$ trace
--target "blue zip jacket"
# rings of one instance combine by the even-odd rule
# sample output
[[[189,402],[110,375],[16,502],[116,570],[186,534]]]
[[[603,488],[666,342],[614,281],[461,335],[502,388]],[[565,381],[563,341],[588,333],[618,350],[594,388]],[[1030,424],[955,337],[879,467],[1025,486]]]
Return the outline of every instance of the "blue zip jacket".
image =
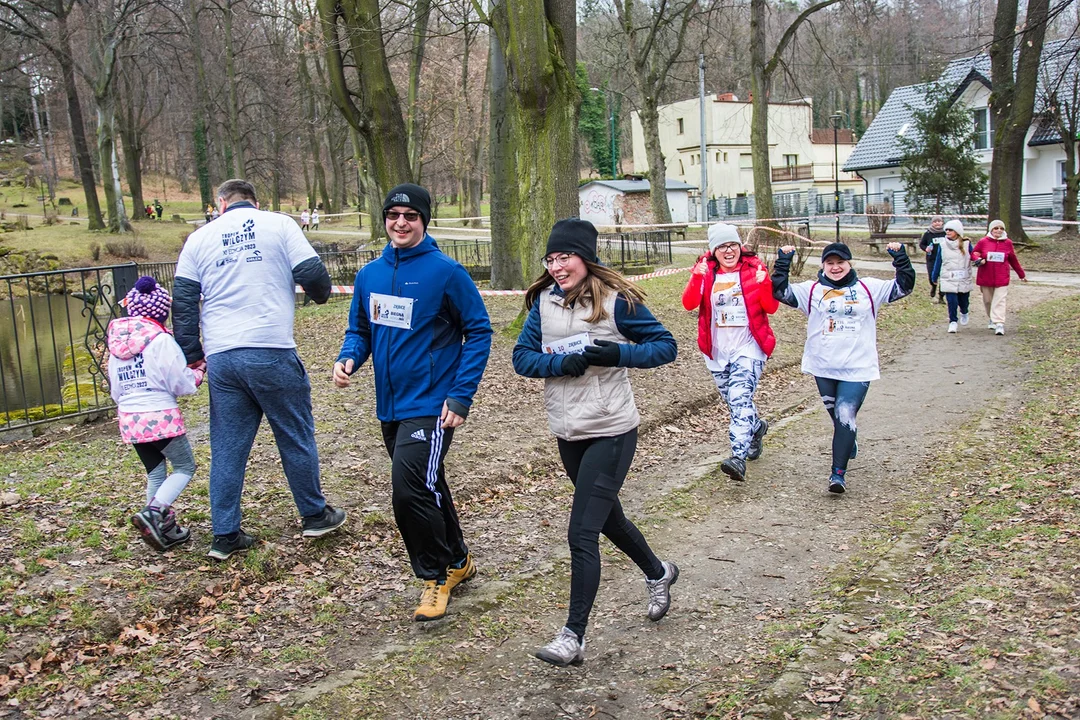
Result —
[[[384,422],[441,415],[444,400],[451,411],[466,418],[490,354],[492,330],[487,310],[475,285],[463,266],[439,251],[434,239],[428,234],[413,248],[397,249],[388,243],[380,258],[366,265],[357,273],[347,332],[337,361],[354,360],[354,373],[371,355],[375,377],[377,417]],[[407,328],[386,323],[406,324],[401,315],[386,317],[386,299],[375,298],[383,312],[382,320],[370,317],[373,309],[372,293],[401,299],[412,308]]]
[[[673,361],[677,354],[677,345],[674,337],[654,316],[644,304],[636,302],[633,313],[622,295],[618,295],[614,306],[614,318],[618,331],[636,344],[619,343],[620,357],[617,367],[636,368],[654,368]],[[530,309],[514,349],[512,360],[515,371],[520,375],[533,378],[562,377],[562,355],[550,354],[542,352],[542,334],[539,299]],[[561,290],[556,287],[555,292],[561,295]]]

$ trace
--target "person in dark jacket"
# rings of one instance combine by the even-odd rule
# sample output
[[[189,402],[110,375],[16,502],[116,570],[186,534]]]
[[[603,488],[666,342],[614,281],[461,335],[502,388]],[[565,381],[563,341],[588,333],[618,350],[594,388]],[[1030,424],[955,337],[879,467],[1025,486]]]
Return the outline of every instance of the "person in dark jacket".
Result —
[[[937,291],[937,284],[933,274],[933,268],[935,267],[938,249],[939,245],[935,241],[945,236],[944,221],[941,216],[933,216],[931,220],[929,226],[920,239],[919,246],[926,255],[926,264],[928,275],[930,279],[930,297],[934,298]],[[945,300],[939,297],[939,303]]]
[[[464,539],[443,466],[455,430],[465,422],[490,353],[492,329],[485,305],[465,267],[442,253],[426,230],[430,220],[430,196],[423,187],[405,183],[390,190],[383,207],[384,224],[390,240],[380,257],[357,272],[347,331],[332,374],[337,387],[347,387],[354,372],[370,357],[375,375],[376,413],[381,422],[384,443],[392,461],[392,501],[396,520],[416,576],[425,584],[413,619],[421,622],[444,616],[452,589],[478,572]]]
[[[557,439],[562,463],[574,487],[568,532],[571,560],[570,600],[567,623],[550,643],[534,653],[537,658],[558,666],[579,665],[584,661],[584,635],[598,589],[601,569],[598,537],[602,531],[645,575],[648,592],[647,616],[654,622],[664,618],[670,606],[670,587],[679,578],[676,563],[659,560],[638,529],[624,514],[618,496],[635,454],[640,419],[629,380],[628,368],[653,368],[673,361],[677,353],[676,340],[645,306],[642,291],[613,270],[600,265],[596,251],[598,233],[591,223],[575,218],[559,220],[552,229],[543,261],[545,272],[527,289],[525,299],[528,314],[513,353],[514,370],[525,377],[542,378],[550,428]]]
[[[293,332],[296,284],[317,303],[325,303],[331,292],[330,278],[322,262],[291,217],[259,210],[253,185],[237,178],[220,185],[217,198],[220,219],[191,233],[180,254],[173,291],[174,335],[190,366],[206,368],[210,387],[210,498],[214,539],[208,556],[221,561],[252,546],[256,540],[241,529],[241,498],[247,461],[257,431],[264,414],[273,429],[286,478],[302,520],[302,537],[317,538],[342,526],[346,513],[327,504],[321,489],[308,375],[296,350]]]
[[[779,304],[772,294],[771,280],[764,265],[756,255],[743,247],[736,227],[718,222],[708,228],[710,253],[699,259],[683,292],[682,303],[685,310],[698,310],[698,345],[721,396],[729,408],[731,456],[721,464],[721,470],[735,481],[745,480],[746,460],[756,460],[762,454],[762,441],[768,429],[768,422],[760,417],[753,398],[767,359],[775,349],[776,339],[768,322],[768,314],[775,313]]]

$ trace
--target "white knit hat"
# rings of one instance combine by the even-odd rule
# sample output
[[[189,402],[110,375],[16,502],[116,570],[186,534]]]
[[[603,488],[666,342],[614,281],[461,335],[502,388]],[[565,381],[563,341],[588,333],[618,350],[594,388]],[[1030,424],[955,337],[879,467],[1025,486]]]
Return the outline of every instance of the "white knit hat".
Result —
[[[964,234],[964,228],[960,220],[954,219],[945,223],[944,230],[952,230],[962,237]]]
[[[735,226],[723,223],[719,223],[709,226],[708,233],[709,249],[710,253],[714,252],[718,247],[726,243],[737,243],[742,244],[742,241]]]
[[[988,232],[999,226],[1002,230],[1006,230],[1005,225],[1003,221],[999,219],[995,219],[989,223]]]

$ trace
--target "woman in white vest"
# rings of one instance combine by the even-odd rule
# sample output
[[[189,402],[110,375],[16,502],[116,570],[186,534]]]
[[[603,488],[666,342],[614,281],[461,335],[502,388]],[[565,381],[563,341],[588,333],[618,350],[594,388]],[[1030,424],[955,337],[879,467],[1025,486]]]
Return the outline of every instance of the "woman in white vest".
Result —
[[[970,294],[974,287],[974,279],[971,254],[972,248],[970,241],[964,238],[964,229],[960,220],[954,219],[945,224],[945,236],[932,241],[939,247],[931,274],[931,281],[938,284],[940,294],[946,298],[949,318],[948,333],[956,333],[959,325],[968,326]]]
[[[677,351],[675,339],[643,304],[644,293],[617,272],[598,263],[596,228],[588,222],[573,217],[554,224],[543,260],[545,271],[526,291],[525,302],[528,314],[512,355],[515,371],[522,376],[545,379],[544,393],[550,427],[557,440],[562,463],[575,488],[568,529],[571,558],[571,583],[568,621],[552,642],[535,652],[535,657],[558,666],[579,665],[584,661],[584,634],[600,582],[599,536],[601,532],[634,561],[646,576],[649,620],[661,620],[670,606],[670,586],[679,578],[676,564],[658,559],[636,526],[624,515],[618,495],[635,454],[639,421],[627,368],[653,368],[674,361]]]

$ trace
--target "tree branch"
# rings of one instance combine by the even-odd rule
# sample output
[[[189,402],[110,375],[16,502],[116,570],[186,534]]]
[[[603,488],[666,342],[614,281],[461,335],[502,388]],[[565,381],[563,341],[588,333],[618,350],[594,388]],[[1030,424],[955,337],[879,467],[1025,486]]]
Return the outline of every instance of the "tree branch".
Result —
[[[777,45],[772,57],[765,66],[764,71],[767,76],[771,75],[780,61],[782,55],[794,37],[798,29],[810,16],[819,11],[837,3],[843,0],[824,0],[808,7],[788,26]]]

